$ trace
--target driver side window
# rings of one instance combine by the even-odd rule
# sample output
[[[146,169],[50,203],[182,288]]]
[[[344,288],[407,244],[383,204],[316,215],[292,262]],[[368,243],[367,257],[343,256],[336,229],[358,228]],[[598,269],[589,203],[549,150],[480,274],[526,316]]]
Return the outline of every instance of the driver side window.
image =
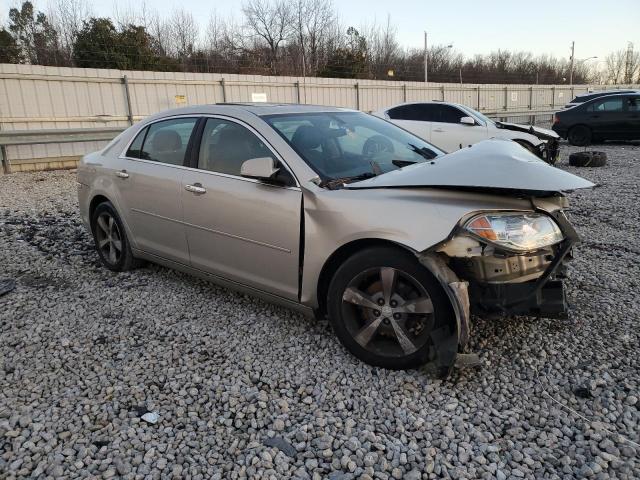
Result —
[[[262,157],[271,157],[277,164],[277,160],[273,155],[270,149],[253,133],[243,126],[222,119],[208,118],[202,135],[197,168],[209,171],[237,176],[241,176],[241,167],[244,162],[250,159]]]

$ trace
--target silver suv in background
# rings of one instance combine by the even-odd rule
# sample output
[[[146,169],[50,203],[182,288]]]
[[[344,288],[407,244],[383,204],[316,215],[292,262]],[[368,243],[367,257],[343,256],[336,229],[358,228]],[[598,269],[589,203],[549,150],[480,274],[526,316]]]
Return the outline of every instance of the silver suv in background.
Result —
[[[227,104],[184,108],[156,114],[127,129],[104,149],[84,156],[78,168],[78,196],[82,218],[92,234],[102,264],[113,271],[126,271],[146,260],[187,272],[310,314],[327,315],[339,339],[355,356],[371,364],[393,369],[432,364],[439,374],[447,375],[470,336],[471,313],[494,312],[562,317],[566,309],[563,290],[564,261],[578,238],[564,214],[568,202],[563,192],[593,186],[590,182],[548,165],[511,141],[489,140],[449,154],[387,121],[356,111],[322,106]]]

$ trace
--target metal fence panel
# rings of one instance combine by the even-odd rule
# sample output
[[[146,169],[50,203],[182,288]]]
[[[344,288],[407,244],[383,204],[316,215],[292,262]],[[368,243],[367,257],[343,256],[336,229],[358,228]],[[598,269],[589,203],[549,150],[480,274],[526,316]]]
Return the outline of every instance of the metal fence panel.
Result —
[[[167,72],[129,71],[0,64],[0,131],[123,127],[148,115],[179,106],[225,102],[247,102],[261,100],[272,102],[320,104],[374,111],[393,104],[416,101],[443,100],[464,104],[488,113],[531,111],[535,113],[559,108],[577,95],[594,89],[621,88],[628,86],[584,86],[440,84],[433,83],[321,78]],[[85,141],[81,142],[6,146],[8,160],[15,164],[74,158],[103,146],[105,141]],[[526,115],[517,118],[527,122],[533,115]]]

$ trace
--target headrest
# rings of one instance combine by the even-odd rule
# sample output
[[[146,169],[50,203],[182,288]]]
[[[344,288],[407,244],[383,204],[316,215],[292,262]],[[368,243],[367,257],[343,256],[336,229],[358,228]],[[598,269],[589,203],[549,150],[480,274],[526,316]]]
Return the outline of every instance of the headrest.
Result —
[[[303,150],[316,148],[320,146],[322,141],[322,137],[318,129],[318,128],[308,125],[301,125],[296,130],[292,138],[292,144],[296,147]]]
[[[182,141],[180,135],[176,131],[166,128],[160,130],[156,132],[153,138],[152,144],[153,148],[156,152],[164,152],[175,151],[179,150],[182,146]]]

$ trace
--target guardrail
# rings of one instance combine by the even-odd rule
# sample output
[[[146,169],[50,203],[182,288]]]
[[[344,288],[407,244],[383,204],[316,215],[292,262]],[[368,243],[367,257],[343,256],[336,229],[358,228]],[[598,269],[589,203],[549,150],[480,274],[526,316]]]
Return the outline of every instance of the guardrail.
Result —
[[[69,143],[91,141],[110,141],[128,127],[99,127],[97,128],[53,129],[0,131],[0,159],[4,173],[11,173],[11,164],[6,154],[6,146]],[[530,123],[535,123],[535,117],[553,115],[554,111],[539,111],[523,110],[521,111],[511,111],[483,112],[486,116],[500,120],[515,117],[530,117]]]

